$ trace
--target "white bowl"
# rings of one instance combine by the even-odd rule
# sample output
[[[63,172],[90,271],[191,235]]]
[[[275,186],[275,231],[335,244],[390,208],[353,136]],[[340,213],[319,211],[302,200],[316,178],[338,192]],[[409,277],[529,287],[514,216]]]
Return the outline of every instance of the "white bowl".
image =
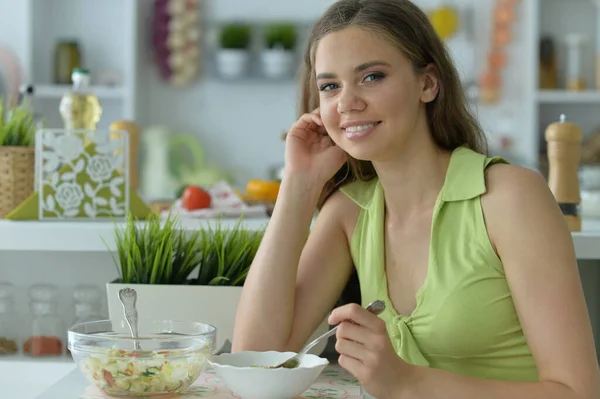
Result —
[[[314,355],[308,354],[304,356],[301,363],[297,368],[291,369],[280,368],[276,369],[264,368],[277,364],[294,356],[295,352],[278,352],[274,351],[262,352],[244,351],[246,352],[230,353],[213,356],[209,362],[216,374],[231,391],[243,399],[292,399],[306,391],[317,379],[325,367],[329,364],[328,360]]]

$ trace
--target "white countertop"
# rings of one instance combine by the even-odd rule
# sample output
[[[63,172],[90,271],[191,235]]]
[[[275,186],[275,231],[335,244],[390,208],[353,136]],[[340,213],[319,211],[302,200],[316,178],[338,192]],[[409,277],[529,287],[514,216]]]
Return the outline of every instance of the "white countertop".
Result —
[[[15,359],[10,356],[6,357],[0,357],[0,386],[2,390],[0,397],[8,399],[34,399],[45,392],[53,385],[73,371],[78,372],[73,361],[48,359],[42,359],[30,360],[23,358]],[[64,396],[50,396],[48,398],[59,399],[63,399],[71,398]],[[76,399],[80,396],[71,396]]]
[[[77,369],[73,369],[55,383],[35,397],[35,399],[79,399],[89,385],[89,384],[81,374],[81,372]],[[14,396],[14,398],[22,398],[19,396]]]

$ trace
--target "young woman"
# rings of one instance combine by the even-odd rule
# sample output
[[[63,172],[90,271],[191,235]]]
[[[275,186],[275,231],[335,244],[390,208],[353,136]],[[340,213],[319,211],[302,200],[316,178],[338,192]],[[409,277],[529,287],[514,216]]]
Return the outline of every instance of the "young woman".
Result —
[[[560,210],[543,178],[538,173],[487,156],[484,136],[475,119],[469,113],[456,70],[424,13],[408,0],[338,0],[314,26],[304,60],[302,115],[289,131],[286,142],[285,173],[274,214],[246,282],[238,310],[233,350],[298,350],[334,306],[354,270],[358,273],[363,307],[349,304],[332,310],[329,324],[339,324],[336,347],[340,365],[356,376],[370,394],[378,398],[471,399],[597,399],[600,395],[600,380],[595,348],[570,234]],[[388,309],[378,318],[362,308],[375,299],[384,299]],[[321,209],[309,235],[311,221],[316,208]]]

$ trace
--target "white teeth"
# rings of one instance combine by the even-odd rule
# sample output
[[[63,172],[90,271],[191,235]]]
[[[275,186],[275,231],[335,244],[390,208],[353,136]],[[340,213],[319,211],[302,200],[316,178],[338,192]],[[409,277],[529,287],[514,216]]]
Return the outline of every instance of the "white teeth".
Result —
[[[369,129],[375,126],[377,124],[372,124],[357,126],[352,126],[348,127],[345,129],[346,131],[351,133],[354,132],[358,132]]]

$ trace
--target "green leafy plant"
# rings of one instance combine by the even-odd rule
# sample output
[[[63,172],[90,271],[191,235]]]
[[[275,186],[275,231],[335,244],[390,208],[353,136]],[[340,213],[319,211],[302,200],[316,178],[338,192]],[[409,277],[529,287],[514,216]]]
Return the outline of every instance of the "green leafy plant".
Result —
[[[252,262],[264,235],[264,230],[251,231],[241,228],[240,220],[232,229],[225,229],[220,225],[215,229],[209,228],[208,231],[204,231],[200,253],[201,259],[197,277],[189,282],[195,285],[214,285],[241,286],[244,282]]]
[[[158,214],[153,214],[141,223],[129,214],[124,229],[115,227],[115,237],[117,248],[117,256],[112,256],[121,277],[119,282],[127,284],[181,284],[239,286],[244,282],[253,259],[264,234],[264,230],[250,231],[242,228],[241,220],[232,228],[225,228],[219,223],[206,229],[190,231],[180,226],[176,217],[170,215],[163,221]],[[197,269],[195,277],[190,276]]]
[[[6,111],[2,100],[0,98],[0,146],[13,146],[30,147],[34,145],[35,140],[36,126],[33,119],[33,113],[27,108],[23,106],[17,106]]]
[[[274,24],[266,27],[264,33],[265,44],[268,49],[272,49],[280,47],[286,50],[291,50],[295,48],[297,41],[297,28],[292,24]]]
[[[246,49],[249,47],[251,36],[251,30],[249,25],[241,23],[231,23],[233,24],[228,24],[222,27],[220,34],[220,42],[221,48],[226,49]]]

